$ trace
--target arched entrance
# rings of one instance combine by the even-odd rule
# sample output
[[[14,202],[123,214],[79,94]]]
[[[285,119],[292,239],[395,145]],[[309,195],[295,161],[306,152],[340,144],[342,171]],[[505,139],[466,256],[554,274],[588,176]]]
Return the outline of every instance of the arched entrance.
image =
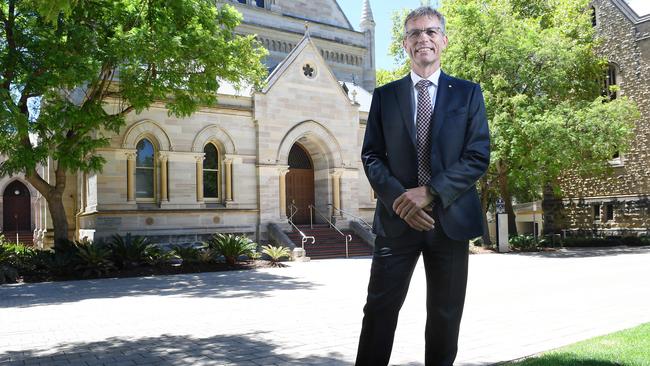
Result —
[[[299,144],[295,143],[290,150],[288,158],[289,171],[286,176],[287,215],[291,214],[291,204],[295,205],[298,210],[293,217],[294,224],[306,224],[310,222],[309,209],[309,205],[314,205],[315,201],[314,196],[314,167],[309,153]]]
[[[31,202],[29,190],[25,185],[18,181],[14,181],[5,188],[3,195],[3,231],[8,232],[26,232],[31,231]]]

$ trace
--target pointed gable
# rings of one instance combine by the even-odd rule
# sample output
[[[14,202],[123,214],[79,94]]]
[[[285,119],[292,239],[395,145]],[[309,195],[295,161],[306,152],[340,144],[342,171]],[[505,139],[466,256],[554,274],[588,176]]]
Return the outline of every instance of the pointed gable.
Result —
[[[352,30],[354,29],[348,19],[338,4],[336,0],[285,0],[278,3],[283,14],[315,22],[327,24]]]
[[[304,85],[308,88],[319,87],[319,93],[330,93],[341,97],[340,102],[345,102],[350,103],[350,99],[343,89],[330,68],[322,57],[317,47],[311,39],[308,30],[302,39],[283,61],[276,67],[266,80],[266,84],[262,91],[263,94],[269,94],[277,84],[282,84],[281,80],[296,85]]]

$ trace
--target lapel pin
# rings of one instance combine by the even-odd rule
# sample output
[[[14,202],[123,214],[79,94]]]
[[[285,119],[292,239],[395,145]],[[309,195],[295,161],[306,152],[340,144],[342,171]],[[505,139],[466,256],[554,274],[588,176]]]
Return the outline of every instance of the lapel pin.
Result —
[[[452,88],[452,85],[448,85],[449,88]]]

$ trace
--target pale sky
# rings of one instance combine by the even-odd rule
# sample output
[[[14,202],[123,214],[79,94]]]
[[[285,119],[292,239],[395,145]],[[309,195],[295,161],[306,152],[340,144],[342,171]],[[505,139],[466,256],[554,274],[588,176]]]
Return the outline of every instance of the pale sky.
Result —
[[[626,0],[626,1],[635,12],[639,15],[643,15],[650,14],[650,0]]]
[[[402,0],[398,1],[376,0],[370,0],[370,4],[376,25],[376,34],[375,39],[376,53],[376,69],[394,69],[393,59],[387,55],[389,45],[391,41],[391,33],[392,25],[391,18],[392,12],[404,8],[412,9],[420,6],[420,0]],[[340,6],[353,26],[355,30],[359,30],[359,26],[361,15],[363,0],[337,0]],[[430,1],[433,6],[437,1]]]

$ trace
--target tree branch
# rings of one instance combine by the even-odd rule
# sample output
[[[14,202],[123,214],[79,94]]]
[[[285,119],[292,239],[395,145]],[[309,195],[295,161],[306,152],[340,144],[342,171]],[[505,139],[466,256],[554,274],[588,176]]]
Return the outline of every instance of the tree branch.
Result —
[[[106,82],[110,73],[106,74],[109,69],[109,65],[106,63],[104,63],[100,71],[99,78],[91,86],[88,94],[86,100],[95,101],[100,96]]]
[[[129,106],[117,114],[117,116],[122,117],[124,117],[129,113],[134,110],[134,108],[133,106]]]
[[[53,187],[39,175],[35,168],[30,169],[26,170],[25,175],[27,181],[36,189],[47,199],[53,192]]]
[[[15,16],[14,12],[15,8],[15,0],[9,0],[9,11],[3,22],[4,24],[6,40],[8,48],[8,61],[5,66],[6,68],[3,74],[4,82],[2,85],[3,89],[9,90],[11,86],[11,82],[14,76],[16,47],[14,36],[14,24]]]

